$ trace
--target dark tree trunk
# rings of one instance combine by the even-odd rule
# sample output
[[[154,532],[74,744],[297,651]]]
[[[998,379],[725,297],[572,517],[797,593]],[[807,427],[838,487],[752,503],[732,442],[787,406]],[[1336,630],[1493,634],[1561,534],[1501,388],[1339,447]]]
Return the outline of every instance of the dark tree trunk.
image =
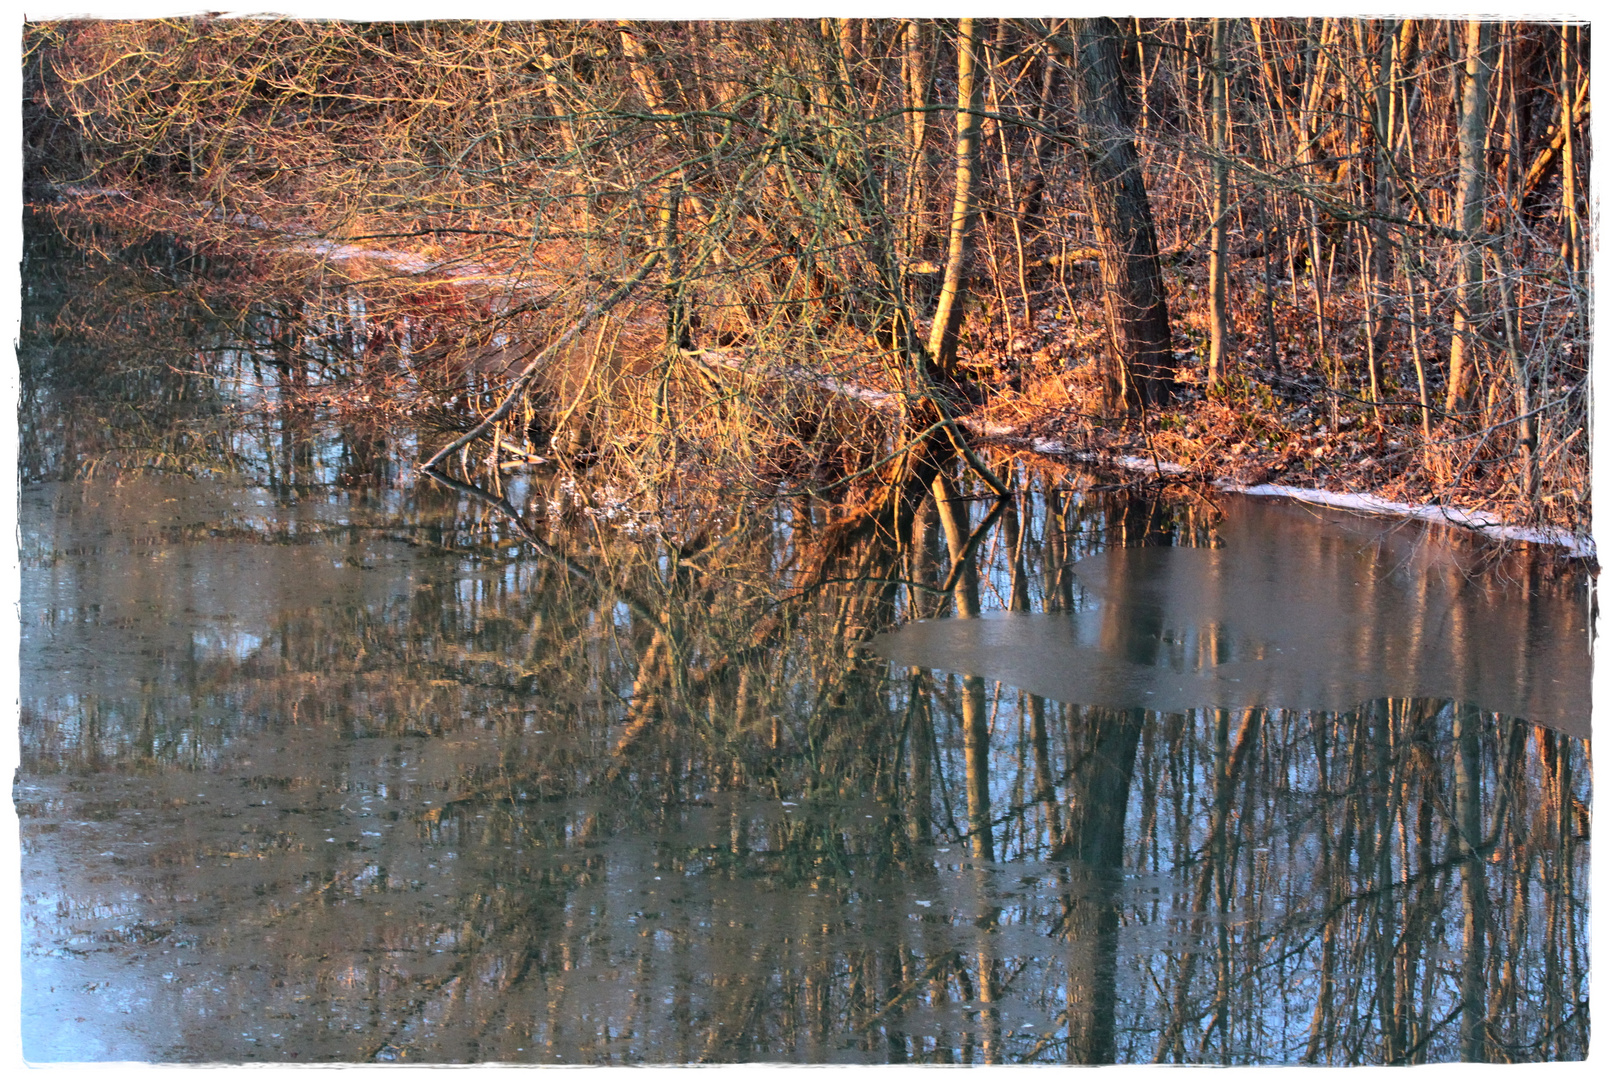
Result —
[[[1133,110],[1120,59],[1120,27],[1110,18],[1075,20],[1074,87],[1084,141],[1088,199],[1101,250],[1100,259],[1110,334],[1117,356],[1115,389],[1129,407],[1143,409],[1166,402],[1174,390],[1174,365],[1166,300],[1151,209],[1133,137]]]

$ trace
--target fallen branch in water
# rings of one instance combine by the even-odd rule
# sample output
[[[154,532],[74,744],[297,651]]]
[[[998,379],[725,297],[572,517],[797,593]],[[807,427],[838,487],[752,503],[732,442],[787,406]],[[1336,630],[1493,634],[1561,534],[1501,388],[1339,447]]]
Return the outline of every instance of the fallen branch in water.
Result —
[[[644,281],[661,259],[662,251],[657,249],[646,256],[632,276],[622,283],[604,300],[588,307],[566,330],[533,356],[509,387],[501,403],[476,426],[442,447],[419,467],[422,473],[435,469],[447,456],[486,434],[497,423],[512,411],[537,373],[555,353],[567,346],[596,321],[628,297],[635,288]]]
[[[902,394],[866,387],[794,364],[758,366],[754,354],[735,353],[714,349],[684,350],[683,355],[706,367],[721,367],[740,372],[756,372],[795,383],[813,386],[836,396],[852,399],[883,415],[898,416],[902,413]]]

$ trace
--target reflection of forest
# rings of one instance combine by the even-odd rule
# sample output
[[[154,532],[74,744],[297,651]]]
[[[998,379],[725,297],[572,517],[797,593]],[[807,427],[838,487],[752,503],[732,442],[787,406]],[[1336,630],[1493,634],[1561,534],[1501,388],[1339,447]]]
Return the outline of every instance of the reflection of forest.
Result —
[[[61,900],[61,925],[107,949],[182,942],[269,1057],[275,1031],[295,1031],[304,1060],[1395,1062],[1580,1058],[1587,1052],[1588,751],[1581,739],[1443,702],[1384,698],[1348,713],[1107,710],[1058,704],[977,678],[891,669],[857,644],[900,621],[1000,609],[1059,612],[1079,603],[1070,566],[1106,546],[1215,544],[1215,508],[1061,474],[1023,474],[1002,504],[943,467],[901,535],[836,531],[837,504],[800,491],[653,530],[583,475],[509,473],[494,493],[392,486],[400,441],[271,411],[240,425],[158,363],[135,391],[184,413],[72,425],[24,356],[39,414],[24,436],[30,478],[74,478],[84,462],[254,474],[266,505],[248,512],[203,508],[153,522],[155,481],[53,488],[56,506],[24,502],[24,620],[50,643],[24,647],[22,795],[25,866],[65,856],[77,815],[101,823],[85,843],[133,853]],[[205,648],[191,626],[211,579],[252,595],[228,609],[242,633]],[[205,1015],[187,1014],[171,1056],[241,1058]],[[38,659],[75,642],[102,658],[78,684]],[[190,584],[165,593],[156,550],[181,554]],[[1158,649],[1146,627],[1112,625],[1113,649]]]
[[[1385,700],[1346,715],[1115,712],[1059,705],[978,680],[913,671],[899,677],[846,643],[905,617],[989,606],[1049,610],[1072,603],[1067,560],[1102,543],[1212,542],[1205,509],[1062,489],[1039,479],[1000,512],[952,597],[894,583],[951,577],[949,548],[985,517],[979,503],[925,503],[909,544],[864,543],[815,591],[788,592],[788,568],[807,564],[827,508],[807,498],[703,541],[642,546],[571,507],[527,525],[542,546],[514,545],[510,521],[426,497],[399,515],[363,508],[304,547],[373,562],[374,532],[411,540],[417,579],[408,595],[324,605],[288,586],[261,646],[246,655],[164,653],[137,704],[30,700],[29,771],[220,769],[294,717],[306,755],[282,765],[281,788],[342,784],[413,822],[376,852],[307,866],[291,844],[256,835],[264,888],[305,897],[269,921],[330,945],[327,954],[287,961],[275,998],[324,993],[379,1022],[348,1039],[328,1035],[328,1053],[471,1060],[538,1045],[547,1060],[1028,1060],[1355,1061],[1577,1057],[1584,1049],[1587,758],[1581,743],[1538,727],[1422,701]],[[351,739],[432,759],[440,795],[423,807],[389,765],[336,752]],[[392,898],[448,851],[463,852],[455,896],[428,911]],[[405,959],[448,940],[452,959],[430,969]],[[508,845],[523,853],[519,867],[488,854]],[[460,754],[477,730],[497,747]]]

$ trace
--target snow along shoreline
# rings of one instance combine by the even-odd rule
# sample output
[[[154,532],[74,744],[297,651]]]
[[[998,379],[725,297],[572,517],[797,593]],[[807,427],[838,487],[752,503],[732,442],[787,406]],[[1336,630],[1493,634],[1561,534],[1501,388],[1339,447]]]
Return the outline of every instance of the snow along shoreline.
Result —
[[[1596,558],[1594,538],[1576,535],[1565,529],[1527,527],[1508,524],[1491,512],[1431,504],[1413,504],[1391,501],[1374,495],[1338,492],[1276,484],[1243,485],[1222,476],[1210,481],[1217,490],[1253,496],[1284,498],[1353,512],[1426,521],[1468,529],[1492,539],[1559,546],[1571,557]],[[1128,455],[1106,455],[1074,450],[1057,440],[1035,438],[1027,441],[1027,448],[1035,453],[1097,464],[1110,464],[1134,472],[1175,477],[1187,475],[1191,471],[1175,463]],[[978,433],[992,437],[1012,437],[1013,431],[1004,425],[967,424]]]
[[[1249,495],[1272,496],[1371,514],[1402,517],[1446,524],[1472,530],[1494,539],[1562,546],[1571,557],[1594,558],[1597,550],[1593,538],[1578,535],[1560,528],[1534,528],[1507,524],[1490,512],[1449,506],[1399,503],[1368,494],[1352,494],[1271,484],[1244,486],[1220,479],[1215,481],[1216,487]]]
[[[1355,512],[1428,521],[1469,529],[1493,539],[1559,546],[1571,557],[1596,558],[1595,540],[1563,529],[1508,525],[1491,512],[1444,506],[1400,503],[1367,494],[1354,494],[1273,484],[1241,485],[1223,476],[1210,481],[1217,490],[1256,496],[1283,498]],[[433,272],[443,275],[443,283],[463,286],[475,282],[517,288],[531,284],[471,262],[453,266],[454,259],[431,260],[413,253],[387,249],[369,249],[335,240],[297,234],[300,230],[290,232],[295,239],[281,249],[340,262],[369,259],[391,264],[400,272],[416,277]],[[1182,465],[1159,459],[1076,450],[1058,440],[1039,438],[1022,439],[1013,426],[961,418],[956,423],[982,437],[1024,441],[1032,453],[1085,463],[1117,466],[1127,471],[1182,478],[1191,472]],[[878,412],[898,412],[899,396],[790,366],[782,374],[816,383],[831,393],[857,400]],[[750,365],[722,350],[695,350],[687,355],[741,371]],[[115,189],[63,187],[67,191],[87,196],[128,196]],[[254,228],[267,228],[263,220],[235,214],[230,222]]]
[[[1223,476],[1210,481],[1217,490],[1254,496],[1282,498],[1364,514],[1419,520],[1467,529],[1492,539],[1563,547],[1568,557],[1596,558],[1594,539],[1557,528],[1533,528],[1508,524],[1491,512],[1439,505],[1399,503],[1375,496],[1274,484],[1241,485]],[[1035,454],[1088,464],[1114,466],[1128,471],[1175,478],[1188,478],[1193,471],[1177,463],[1151,457],[1112,454],[1076,449],[1057,439],[1021,436],[1016,426],[961,417],[955,423],[972,433],[987,439],[1011,440]],[[832,394],[856,400],[875,411],[891,415],[899,413],[900,395],[873,389],[790,365],[768,373],[811,383]],[[748,358],[712,348],[684,353],[698,361],[741,371],[754,370]]]

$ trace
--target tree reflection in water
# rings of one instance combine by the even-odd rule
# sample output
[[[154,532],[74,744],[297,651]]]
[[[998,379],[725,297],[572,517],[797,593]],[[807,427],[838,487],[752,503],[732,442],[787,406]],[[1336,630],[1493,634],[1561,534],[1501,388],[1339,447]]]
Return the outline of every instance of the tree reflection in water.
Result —
[[[871,535],[824,559],[834,506],[800,491],[708,513],[657,537],[562,476],[505,476],[501,494],[392,482],[395,445],[282,416],[227,443],[245,479],[163,480],[126,470],[85,482],[29,483],[23,497],[23,831],[26,1050],[33,1059],[527,1061],[1293,1062],[1348,1063],[1580,1058],[1587,1052],[1588,743],[1544,727],[1438,700],[1381,698],[1349,711],[1108,709],[1049,701],[982,678],[891,665],[857,643],[913,618],[1078,608],[1072,565],[1111,546],[1216,544],[1219,511],[1202,501],[1099,487],[1082,475],[1019,471],[1014,498],[998,505],[944,470],[900,537]],[[1104,625],[1106,646],[1151,663],[1160,627]],[[30,458],[67,477],[57,429],[38,423]],[[1519,562],[1504,571],[1541,593],[1584,585]]]

